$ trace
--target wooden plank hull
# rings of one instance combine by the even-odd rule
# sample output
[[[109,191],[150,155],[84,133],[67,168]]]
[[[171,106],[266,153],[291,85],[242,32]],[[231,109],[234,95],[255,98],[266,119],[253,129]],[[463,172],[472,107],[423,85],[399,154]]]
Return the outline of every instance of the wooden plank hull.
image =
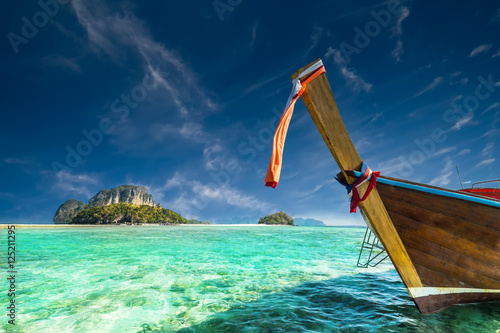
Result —
[[[453,304],[493,301],[500,301],[500,208],[472,201],[440,195],[394,185],[400,183],[404,185],[413,184],[426,188],[422,185],[399,180],[390,179],[394,184],[386,184],[383,176],[377,185],[377,189],[398,233],[421,280],[423,288],[409,289],[421,313],[431,313]],[[442,190],[444,194],[452,192]]]

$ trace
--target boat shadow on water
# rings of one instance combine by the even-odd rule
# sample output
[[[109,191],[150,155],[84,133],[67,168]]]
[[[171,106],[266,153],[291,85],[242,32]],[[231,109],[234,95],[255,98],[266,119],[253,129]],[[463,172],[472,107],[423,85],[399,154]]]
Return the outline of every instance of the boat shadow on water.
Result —
[[[213,315],[202,323],[177,331],[182,333],[201,332],[456,332],[496,332],[500,327],[500,302],[454,306],[432,315],[420,315],[396,273],[370,274],[363,273],[322,281],[308,282],[277,293],[268,294],[254,301],[236,304],[227,311]]]

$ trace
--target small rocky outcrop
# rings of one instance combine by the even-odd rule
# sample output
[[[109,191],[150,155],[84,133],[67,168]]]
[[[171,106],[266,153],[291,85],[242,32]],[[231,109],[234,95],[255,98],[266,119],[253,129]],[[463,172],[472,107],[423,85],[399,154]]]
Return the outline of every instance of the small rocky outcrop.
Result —
[[[310,218],[296,218],[298,217],[294,218],[295,225],[300,226],[319,226],[323,227],[327,226],[325,223],[319,220],[314,219]]]
[[[279,212],[269,215],[268,215],[259,219],[258,224],[277,225],[287,225],[292,226],[294,225],[294,221],[289,215],[284,212]]]
[[[82,202],[75,199],[69,199],[60,206],[57,210],[54,217],[53,221],[56,223],[69,223],[80,211],[84,210],[87,205]]]

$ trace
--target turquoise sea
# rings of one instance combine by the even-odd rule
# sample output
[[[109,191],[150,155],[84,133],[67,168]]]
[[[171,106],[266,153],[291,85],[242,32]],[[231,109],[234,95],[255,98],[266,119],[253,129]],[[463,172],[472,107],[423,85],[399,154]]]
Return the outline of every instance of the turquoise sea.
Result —
[[[6,313],[8,281],[0,282],[2,317],[0,331],[17,332],[299,332],[500,332],[500,303],[450,307],[438,314],[423,316],[419,314],[391,263],[387,261],[375,268],[356,268],[357,255],[365,230],[360,228],[225,226],[160,227],[126,226],[128,227],[16,229],[16,326],[8,325]],[[0,229],[2,240],[2,275],[6,276],[7,229]]]

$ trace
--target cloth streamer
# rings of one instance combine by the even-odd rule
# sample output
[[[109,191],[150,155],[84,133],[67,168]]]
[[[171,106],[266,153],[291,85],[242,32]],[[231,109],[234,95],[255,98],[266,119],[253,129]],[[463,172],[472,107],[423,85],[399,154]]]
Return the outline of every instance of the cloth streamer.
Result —
[[[274,188],[277,186],[280,177],[282,162],[282,157],[286,136],[290,121],[292,117],[295,103],[305,90],[307,84],[325,72],[324,66],[320,60],[306,73],[302,73],[302,79],[298,78],[294,80],[294,84],[285,109],[282,115],[273,140],[273,147],[271,159],[265,179],[265,185]]]

